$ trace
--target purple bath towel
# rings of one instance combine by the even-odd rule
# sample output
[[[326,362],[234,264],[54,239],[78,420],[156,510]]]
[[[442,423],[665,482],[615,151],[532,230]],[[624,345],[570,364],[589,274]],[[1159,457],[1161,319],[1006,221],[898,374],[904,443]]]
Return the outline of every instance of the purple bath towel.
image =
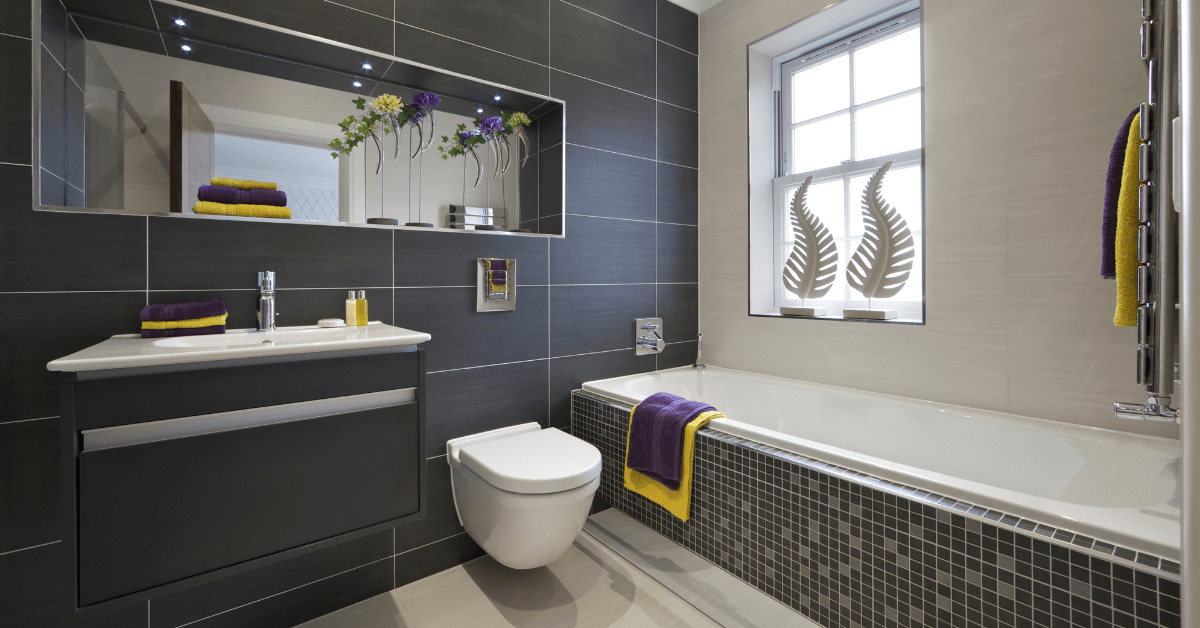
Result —
[[[626,466],[643,474],[661,483],[670,490],[678,490],[682,474],[683,447],[685,428],[697,416],[715,408],[702,402],[691,401],[668,393],[657,393],[647,398],[634,409],[631,422]]]
[[[1132,121],[1139,109],[1135,109],[1127,117],[1121,126],[1110,153],[1106,178],[1102,227],[1102,243],[1101,274],[1103,278],[1112,279],[1116,278],[1115,243],[1117,224],[1117,208],[1120,192],[1125,153]]]
[[[141,338],[159,338],[189,336],[204,335],[224,334],[226,330],[225,325],[224,325],[197,328],[184,328],[153,330],[147,329],[141,330]]]
[[[227,204],[248,204],[287,207],[287,197],[285,191],[257,189],[249,190],[241,190],[229,187],[205,185],[199,187],[197,200]]]
[[[223,315],[227,313],[225,301],[221,296],[207,301],[173,304],[157,304],[144,307],[140,313],[140,321],[145,322],[166,322],[196,319]],[[166,330],[153,330],[157,331],[168,331]],[[220,332],[207,332],[211,333],[222,333]]]

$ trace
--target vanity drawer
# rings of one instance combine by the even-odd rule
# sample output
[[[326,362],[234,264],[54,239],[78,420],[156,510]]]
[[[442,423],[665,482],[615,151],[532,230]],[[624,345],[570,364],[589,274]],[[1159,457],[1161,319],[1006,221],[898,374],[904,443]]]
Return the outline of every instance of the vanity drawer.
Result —
[[[418,512],[420,505],[420,420],[417,402],[345,413],[81,452],[78,457],[78,603],[82,607]]]
[[[72,390],[76,428],[80,430],[294,403],[344,396],[407,388],[418,386],[420,368],[418,351],[393,352],[349,357],[325,357],[274,363],[236,366],[215,364],[213,368],[74,381]]]

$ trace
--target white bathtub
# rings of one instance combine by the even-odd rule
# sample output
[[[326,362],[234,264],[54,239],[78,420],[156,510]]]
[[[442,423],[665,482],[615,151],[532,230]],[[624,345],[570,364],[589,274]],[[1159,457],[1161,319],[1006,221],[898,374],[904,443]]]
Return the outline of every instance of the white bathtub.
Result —
[[[700,371],[683,368],[584,383],[583,390],[633,406],[655,392],[667,392],[709,403],[729,417],[710,422],[714,429],[840,466],[1053,526],[1178,562],[1180,554],[1179,496],[1176,485],[1181,452],[1178,441],[892,396],[713,367]]]

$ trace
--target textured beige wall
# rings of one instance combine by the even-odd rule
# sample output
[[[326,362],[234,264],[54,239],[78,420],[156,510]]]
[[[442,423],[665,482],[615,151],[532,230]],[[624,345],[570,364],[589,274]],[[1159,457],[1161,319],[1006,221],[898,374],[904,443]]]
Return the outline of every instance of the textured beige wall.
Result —
[[[1112,138],[1125,115],[1145,98],[1146,72],[1137,55],[1138,0],[927,0],[924,4],[926,100],[927,325],[913,326],[757,318],[747,316],[747,272],[746,45],[823,8],[829,0],[726,0],[700,16],[700,313],[709,364],[1048,419],[1175,437],[1176,427],[1115,420],[1111,410],[1112,401],[1143,401],[1145,392],[1133,383],[1135,329],[1113,327],[1114,283],[1099,277],[1099,238],[1105,169]]]

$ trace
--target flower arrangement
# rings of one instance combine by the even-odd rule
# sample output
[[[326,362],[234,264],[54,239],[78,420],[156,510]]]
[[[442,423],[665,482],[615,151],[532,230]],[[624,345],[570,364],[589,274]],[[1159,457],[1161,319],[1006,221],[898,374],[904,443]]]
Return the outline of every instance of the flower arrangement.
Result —
[[[409,124],[421,134],[412,158],[429,147],[432,142],[434,125],[433,109],[440,105],[440,97],[431,91],[413,94],[411,103],[405,104],[399,96],[383,94],[370,103],[369,108],[365,98],[360,97],[351,101],[363,114],[357,116],[353,115],[338,123],[343,132],[343,137],[333,139],[328,145],[334,150],[331,154],[334,159],[343,154],[348,154],[356,147],[371,137],[380,153],[380,160],[376,171],[377,175],[382,164],[382,147],[379,135],[395,134],[395,160],[399,155],[399,130]],[[430,119],[430,142],[424,141],[421,123],[424,118]]]

